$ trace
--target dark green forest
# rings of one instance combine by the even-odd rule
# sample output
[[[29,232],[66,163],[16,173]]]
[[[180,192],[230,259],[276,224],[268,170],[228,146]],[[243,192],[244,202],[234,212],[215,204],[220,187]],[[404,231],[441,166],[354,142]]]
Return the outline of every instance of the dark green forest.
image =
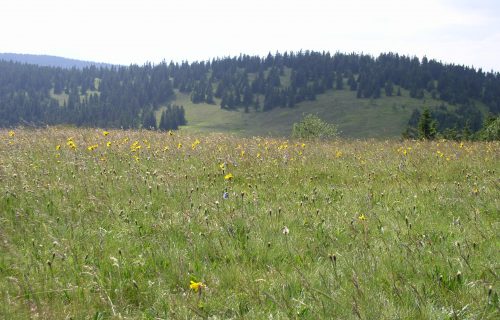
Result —
[[[483,124],[484,112],[480,111],[476,104],[485,105],[490,116],[498,116],[500,109],[500,74],[470,67],[443,63],[439,61],[388,53],[375,57],[367,55],[305,51],[269,54],[265,57],[244,55],[195,62],[167,63],[121,66],[94,66],[79,68],[48,67],[9,61],[0,61],[0,127],[9,127],[21,125],[38,126],[64,124],[92,127],[123,128],[147,128],[174,129],[186,123],[182,106],[174,106],[175,90],[189,94],[193,103],[220,104],[221,108],[243,112],[265,112],[274,108],[292,108],[303,101],[312,100],[329,90],[353,90],[359,99],[374,99],[399,95],[402,89],[407,90],[412,98],[423,99],[427,96],[442,100],[443,104],[432,110],[432,116],[437,120],[439,132],[466,127],[473,132],[478,131]],[[420,115],[417,110],[409,121],[410,126],[416,124]],[[165,106],[160,119],[155,117],[155,111]]]

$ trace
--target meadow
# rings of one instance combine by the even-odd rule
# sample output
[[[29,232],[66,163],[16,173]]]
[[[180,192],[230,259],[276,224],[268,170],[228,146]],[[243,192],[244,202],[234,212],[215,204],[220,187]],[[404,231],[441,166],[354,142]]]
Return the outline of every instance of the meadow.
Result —
[[[0,130],[0,319],[401,319],[499,319],[500,225],[500,142],[476,142],[371,140],[300,141],[272,138],[242,138],[228,135],[60,128]]]
[[[215,131],[233,134],[241,137],[262,136],[268,136],[281,137],[290,135],[293,124],[299,122],[305,114],[315,114],[325,121],[337,125],[342,137],[364,139],[368,138],[389,139],[398,138],[407,127],[411,115],[415,108],[421,111],[426,107],[436,107],[440,105],[449,105],[442,101],[433,99],[428,95],[423,100],[410,98],[407,90],[401,89],[403,96],[382,97],[378,99],[360,99],[356,97],[356,91],[344,90],[328,90],[325,94],[319,95],[316,100],[302,102],[292,108],[276,108],[266,112],[256,111],[251,106],[247,114],[240,108],[238,112],[221,109],[219,105],[219,98],[214,105],[203,103],[195,104],[191,102],[189,95],[176,91],[176,99],[171,103],[183,106],[186,111],[187,125],[188,131],[203,134]],[[477,102],[478,108],[483,111],[485,106]],[[161,109],[157,114],[159,120]],[[260,101],[265,100],[262,96]]]

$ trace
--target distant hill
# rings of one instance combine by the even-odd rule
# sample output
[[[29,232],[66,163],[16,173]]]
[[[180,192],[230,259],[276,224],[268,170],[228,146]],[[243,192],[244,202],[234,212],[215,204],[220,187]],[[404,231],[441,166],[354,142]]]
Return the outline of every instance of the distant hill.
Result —
[[[402,56],[388,52],[377,57],[367,55],[305,51],[270,54],[265,57],[244,55],[202,61],[119,66],[76,69],[44,67],[34,64],[22,64],[0,60],[0,127],[23,125],[36,126],[66,124],[89,127],[122,128],[176,128],[187,120],[187,130],[237,133],[241,135],[267,135],[284,136],[289,134],[293,125],[306,113],[318,114],[321,118],[338,125],[344,136],[356,138],[375,137],[399,137],[408,126],[413,127],[407,134],[413,134],[424,109],[430,109],[438,131],[450,137],[477,132],[490,116],[498,116],[500,112],[500,74],[464,66],[443,63],[432,59]]]
[[[94,65],[98,67],[107,67],[112,65],[110,64],[79,60],[60,57],[56,56],[46,55],[22,54],[12,53],[0,53],[0,60],[10,61],[37,65],[41,66],[58,67],[69,69],[74,67],[80,69]]]

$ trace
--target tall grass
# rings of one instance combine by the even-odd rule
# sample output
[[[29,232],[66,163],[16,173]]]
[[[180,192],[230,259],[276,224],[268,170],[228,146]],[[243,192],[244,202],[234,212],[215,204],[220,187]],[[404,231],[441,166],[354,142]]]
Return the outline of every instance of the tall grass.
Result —
[[[191,319],[196,318],[292,319],[349,318],[374,319],[497,319],[499,315],[500,208],[499,199],[500,143],[362,141],[307,142],[265,138],[242,139],[218,135],[193,136],[142,131],[112,131],[52,128],[41,130],[0,131],[0,318],[80,319],[87,318]]]

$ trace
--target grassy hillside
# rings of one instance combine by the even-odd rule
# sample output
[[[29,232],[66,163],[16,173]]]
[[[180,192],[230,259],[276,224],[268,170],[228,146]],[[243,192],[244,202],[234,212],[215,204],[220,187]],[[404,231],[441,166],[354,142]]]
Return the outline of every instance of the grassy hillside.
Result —
[[[373,137],[378,138],[399,137],[411,116],[414,127],[419,115],[412,110],[433,107],[431,116],[438,120],[437,130],[451,139],[458,137],[460,133],[477,132],[488,114],[497,115],[500,109],[500,75],[464,67],[443,64],[434,60],[412,58],[390,53],[374,57],[364,55],[305,51],[271,55],[264,57],[243,55],[197,62],[146,64],[142,66],[134,65],[127,67],[71,69],[41,67],[34,65],[0,61],[0,127],[62,125],[115,128],[154,128],[153,112],[162,112],[157,108],[172,103],[184,106],[187,110],[188,132],[229,132],[244,136],[288,136],[293,125],[306,113],[317,114],[326,121],[338,125],[344,137],[357,138]],[[184,123],[181,111],[177,117],[166,116],[161,129],[177,129],[177,122]],[[402,95],[387,97],[383,93],[390,92],[396,94],[401,91]],[[212,103],[219,97],[213,105],[201,104],[195,105],[190,101]],[[356,88],[356,93],[347,89]]]
[[[216,99],[215,104],[200,103],[195,104],[190,100],[190,95],[176,91],[173,104],[184,106],[188,123],[182,130],[189,133],[207,133],[212,132],[229,133],[244,137],[263,136],[286,137],[290,135],[293,124],[300,121],[305,113],[311,113],[316,114],[325,121],[336,124],[339,128],[343,137],[354,138],[398,138],[406,128],[411,114],[415,108],[421,110],[425,107],[434,107],[442,105],[450,106],[441,100],[433,99],[428,95],[423,99],[410,98],[407,90],[401,89],[401,96],[384,97],[377,99],[360,99],[356,97],[356,92],[348,90],[330,90],[318,96],[316,100],[303,102],[292,108],[276,108],[268,112],[256,111],[253,107],[249,107],[249,113],[245,113],[242,108],[235,110],[221,109],[220,104],[220,99]],[[57,100],[61,106],[68,101],[68,95],[64,93],[56,95],[51,92],[51,97]],[[156,115],[159,122],[163,107],[156,111]],[[480,103],[476,104],[485,114],[487,109]],[[99,91],[87,91],[86,96],[97,93]],[[287,78],[283,77],[282,82],[286,82]],[[85,95],[81,95],[82,100]]]
[[[387,140],[314,142],[267,138],[237,138],[226,135],[176,133],[172,134],[146,131],[103,131],[95,129],[0,130],[0,319],[83,319],[381,319],[499,319],[500,206],[498,182],[500,143],[416,142]]]
[[[301,120],[303,113],[310,113],[317,114],[323,119],[338,126],[344,137],[359,138],[365,138],[369,137],[378,138],[400,137],[406,127],[412,111],[416,108],[421,110],[426,106],[439,106],[444,102],[427,97],[422,99],[410,98],[407,90],[402,90],[402,96],[383,97],[379,99],[357,99],[355,91],[343,90],[331,90],[326,93],[318,96],[317,100],[304,102],[292,108],[277,108],[267,112],[256,112],[251,107],[249,113],[244,113],[242,109],[238,111],[230,111],[221,109],[219,105],[199,104],[193,104],[188,95],[177,92],[174,103],[185,107],[188,124],[183,130],[190,132],[229,132],[244,136],[290,136],[292,124]]]

